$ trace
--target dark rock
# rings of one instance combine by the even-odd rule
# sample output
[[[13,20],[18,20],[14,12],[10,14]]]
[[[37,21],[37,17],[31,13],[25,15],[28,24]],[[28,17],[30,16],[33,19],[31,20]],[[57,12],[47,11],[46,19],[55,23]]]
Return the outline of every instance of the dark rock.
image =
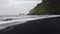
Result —
[[[7,21],[12,20],[14,19],[5,19],[2,21]]]
[[[28,15],[40,15],[43,14],[41,15],[47,14],[48,15],[52,14],[57,15],[55,14],[60,15],[60,0],[42,0],[42,3],[37,4],[37,6],[36,6],[32,9],[30,11]]]

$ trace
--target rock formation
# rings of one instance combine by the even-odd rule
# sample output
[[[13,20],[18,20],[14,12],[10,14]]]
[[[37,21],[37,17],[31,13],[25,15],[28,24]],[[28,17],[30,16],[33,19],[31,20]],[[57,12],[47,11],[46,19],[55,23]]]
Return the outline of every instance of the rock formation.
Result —
[[[60,14],[60,0],[43,0],[42,3],[40,3],[34,8],[29,12],[29,15],[33,15],[46,14]]]

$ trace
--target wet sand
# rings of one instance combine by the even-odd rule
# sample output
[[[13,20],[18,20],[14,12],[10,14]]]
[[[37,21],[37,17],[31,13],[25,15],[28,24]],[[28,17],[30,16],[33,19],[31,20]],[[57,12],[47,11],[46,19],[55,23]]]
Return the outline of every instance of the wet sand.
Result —
[[[8,27],[5,29],[0,31],[0,34],[60,34],[60,17],[53,17],[51,18],[40,19],[36,20],[28,21],[26,23],[20,24],[13,26]]]

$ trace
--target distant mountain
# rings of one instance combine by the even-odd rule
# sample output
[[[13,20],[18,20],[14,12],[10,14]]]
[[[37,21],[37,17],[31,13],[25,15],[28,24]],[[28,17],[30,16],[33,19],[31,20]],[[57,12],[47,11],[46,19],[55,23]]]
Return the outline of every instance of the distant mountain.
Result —
[[[37,6],[31,10],[30,11],[28,15],[33,15],[46,14],[60,14],[60,1],[59,3],[60,0],[43,0],[42,3],[37,4]]]

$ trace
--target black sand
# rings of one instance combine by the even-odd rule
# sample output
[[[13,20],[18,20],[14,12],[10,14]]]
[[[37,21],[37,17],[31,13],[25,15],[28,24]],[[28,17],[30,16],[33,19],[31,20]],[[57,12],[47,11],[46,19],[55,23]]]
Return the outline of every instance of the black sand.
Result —
[[[7,27],[7,29],[1,31],[0,34],[60,34],[60,17],[53,17],[55,18],[50,18],[40,19],[32,21],[29,21],[23,24],[15,25],[16,26]],[[15,27],[13,29],[6,31],[4,31],[10,28],[13,27]]]

